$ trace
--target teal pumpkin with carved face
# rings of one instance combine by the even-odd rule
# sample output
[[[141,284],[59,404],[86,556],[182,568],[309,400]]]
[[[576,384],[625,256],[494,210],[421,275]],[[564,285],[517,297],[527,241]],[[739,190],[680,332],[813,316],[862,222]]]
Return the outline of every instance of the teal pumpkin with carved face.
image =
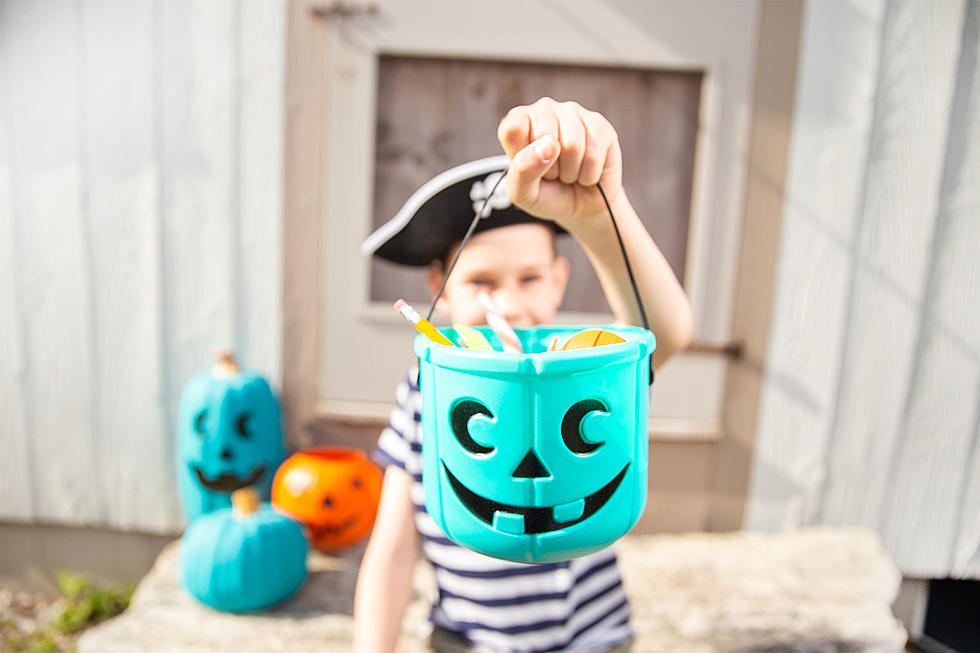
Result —
[[[285,457],[279,405],[267,381],[256,373],[240,370],[228,353],[211,370],[195,375],[185,385],[180,400],[177,455],[178,490],[185,520],[189,523],[199,516],[231,505],[230,493],[247,486],[254,486],[264,501],[270,500],[272,481],[276,470]]]
[[[420,387],[422,395],[423,481],[427,510],[447,536],[458,544],[492,557],[521,562],[548,562],[571,559],[603,548],[632,528],[645,507],[647,483],[650,356],[656,345],[652,332],[634,327],[615,327],[625,342],[570,351],[546,352],[548,344],[555,333],[566,337],[580,328],[540,327],[516,330],[526,355],[440,346],[419,336],[414,345],[420,360]],[[495,346],[499,346],[491,329],[478,327]],[[454,330],[443,330],[453,339]]]

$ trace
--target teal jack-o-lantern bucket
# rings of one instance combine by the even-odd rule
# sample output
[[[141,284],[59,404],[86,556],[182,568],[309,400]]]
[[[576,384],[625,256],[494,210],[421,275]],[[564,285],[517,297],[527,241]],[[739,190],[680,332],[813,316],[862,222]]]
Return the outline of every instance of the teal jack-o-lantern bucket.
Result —
[[[640,327],[602,327],[625,338],[625,342],[565,351],[546,351],[554,334],[564,339],[586,327],[545,327],[516,330],[525,354],[441,346],[421,335],[414,340],[420,363],[424,465],[423,480],[427,510],[451,540],[486,555],[519,562],[548,562],[573,558],[600,549],[626,533],[634,525],[645,507],[647,482],[650,357],[656,345],[653,333]],[[489,327],[477,327],[496,348],[502,345]],[[453,329],[441,330],[453,341],[457,335]]]
[[[180,501],[185,519],[189,523],[199,516],[231,505],[231,492],[247,486],[255,487],[263,500],[269,501],[274,473],[285,457],[279,405],[268,383],[257,373],[238,369],[230,353],[224,351],[214,369],[195,375],[185,384],[180,401],[177,452],[176,460]]]

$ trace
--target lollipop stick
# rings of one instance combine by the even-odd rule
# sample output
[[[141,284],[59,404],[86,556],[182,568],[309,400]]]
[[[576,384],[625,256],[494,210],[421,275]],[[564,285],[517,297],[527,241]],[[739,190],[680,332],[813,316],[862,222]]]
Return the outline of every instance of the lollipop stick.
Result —
[[[478,299],[486,310],[486,317],[487,323],[501,341],[504,351],[514,353],[524,353],[518,336],[492,300],[488,293],[482,292],[478,295]]]

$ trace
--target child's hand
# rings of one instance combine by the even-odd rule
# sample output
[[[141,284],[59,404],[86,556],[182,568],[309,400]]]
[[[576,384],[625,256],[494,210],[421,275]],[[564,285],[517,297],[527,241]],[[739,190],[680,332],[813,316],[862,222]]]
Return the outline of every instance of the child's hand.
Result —
[[[572,232],[588,225],[588,221],[607,213],[595,184],[600,183],[610,204],[614,205],[621,192],[622,158],[617,134],[610,123],[600,114],[586,109],[574,102],[558,102],[546,96],[531,105],[514,107],[502,120],[498,128],[498,138],[511,162],[506,183],[509,196],[517,206],[536,217],[553,220]]]

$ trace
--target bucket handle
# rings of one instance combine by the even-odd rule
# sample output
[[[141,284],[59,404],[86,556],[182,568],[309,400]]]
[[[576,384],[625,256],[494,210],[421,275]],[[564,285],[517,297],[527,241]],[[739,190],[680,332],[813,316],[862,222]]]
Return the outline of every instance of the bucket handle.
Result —
[[[451,274],[463,249],[472,235],[480,220],[483,219],[486,206],[500,184],[505,179],[509,168],[505,168],[487,195],[479,209],[475,213],[474,217],[448,267],[440,287],[428,311],[427,320],[431,321],[436,304],[441,297]],[[635,277],[618,225],[610,205],[601,185],[597,183],[596,187],[600,194],[609,216],[624,260],[627,272],[636,300],[644,328],[649,330],[649,324]],[[650,377],[649,384],[653,383],[655,374],[651,354],[650,367]]]

